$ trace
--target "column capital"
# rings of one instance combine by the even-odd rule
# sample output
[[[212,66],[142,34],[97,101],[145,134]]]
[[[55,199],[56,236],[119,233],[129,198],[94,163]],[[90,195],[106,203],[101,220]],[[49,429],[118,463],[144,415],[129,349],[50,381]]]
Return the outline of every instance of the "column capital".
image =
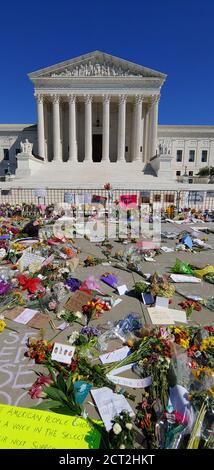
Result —
[[[152,97],[149,97],[149,101],[151,105],[151,106],[159,102],[160,96],[159,94],[155,95],[156,94],[150,96]]]
[[[103,103],[109,103],[110,101],[110,95],[106,94],[101,95],[103,96]]]
[[[56,94],[55,94],[51,95],[51,96],[53,104],[59,104],[60,100],[60,96]]]
[[[120,94],[122,95],[119,95],[119,104],[126,103],[127,97],[128,96],[124,94]]]
[[[144,97],[141,95],[135,95],[135,104],[140,104],[138,105],[142,104]]]
[[[93,96],[91,95],[84,95],[84,100],[86,104],[88,104],[92,103],[93,99]]]
[[[76,95],[72,94],[67,94],[68,102],[71,103],[76,103]]]
[[[44,94],[38,93],[34,93],[35,98],[38,103],[42,103],[44,102],[44,98],[45,98]]]

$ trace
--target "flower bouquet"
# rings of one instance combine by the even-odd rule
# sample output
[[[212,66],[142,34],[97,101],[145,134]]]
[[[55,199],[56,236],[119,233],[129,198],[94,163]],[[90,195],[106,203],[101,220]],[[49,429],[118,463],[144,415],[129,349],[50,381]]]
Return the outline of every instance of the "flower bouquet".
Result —
[[[118,280],[116,275],[112,273],[107,272],[103,274],[100,278],[100,280],[101,280],[105,283],[111,287],[116,288],[118,284]]]

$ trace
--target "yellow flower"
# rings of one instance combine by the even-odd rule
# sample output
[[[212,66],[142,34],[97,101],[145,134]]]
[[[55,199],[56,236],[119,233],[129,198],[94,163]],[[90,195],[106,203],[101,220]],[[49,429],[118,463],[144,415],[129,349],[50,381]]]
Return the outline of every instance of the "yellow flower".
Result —
[[[205,351],[207,349],[213,349],[214,347],[214,336],[213,336],[203,339],[201,344],[200,349],[201,351]]]
[[[189,340],[180,339],[180,344],[183,348],[187,349],[189,346]]]
[[[0,332],[4,331],[4,330],[6,326],[6,324],[4,320],[0,320]]]

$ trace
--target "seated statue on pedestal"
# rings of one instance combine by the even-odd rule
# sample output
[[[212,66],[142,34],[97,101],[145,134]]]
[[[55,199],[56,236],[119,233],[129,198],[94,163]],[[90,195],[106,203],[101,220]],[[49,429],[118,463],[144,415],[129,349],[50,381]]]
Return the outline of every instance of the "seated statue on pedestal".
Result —
[[[27,154],[32,155],[33,144],[28,141],[28,139],[25,139],[25,142],[20,142],[21,152],[22,153],[23,153]]]

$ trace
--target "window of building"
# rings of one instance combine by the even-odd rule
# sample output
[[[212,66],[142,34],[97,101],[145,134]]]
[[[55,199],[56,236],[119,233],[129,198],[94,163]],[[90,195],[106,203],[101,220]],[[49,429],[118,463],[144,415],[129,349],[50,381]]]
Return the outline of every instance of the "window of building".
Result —
[[[128,152],[128,146],[125,147],[125,152]]]
[[[192,184],[193,183],[193,179],[191,178],[189,178],[189,184]]]
[[[140,152],[142,152],[142,146],[140,146]]]
[[[201,159],[202,162],[207,162],[207,158],[208,152],[207,150],[202,150]]]
[[[176,171],[176,176],[181,176],[181,171]]]
[[[189,150],[189,162],[194,162],[195,160],[195,150]]]
[[[189,176],[193,176],[193,171],[189,171]]]
[[[161,202],[161,194],[154,194],[153,198],[153,202]]]
[[[177,150],[176,160],[177,162],[181,162],[182,160],[182,150]]]
[[[172,203],[174,203],[174,194],[165,194],[164,198],[165,200],[165,202]]]
[[[9,149],[3,149],[4,156],[4,160],[9,160]]]

